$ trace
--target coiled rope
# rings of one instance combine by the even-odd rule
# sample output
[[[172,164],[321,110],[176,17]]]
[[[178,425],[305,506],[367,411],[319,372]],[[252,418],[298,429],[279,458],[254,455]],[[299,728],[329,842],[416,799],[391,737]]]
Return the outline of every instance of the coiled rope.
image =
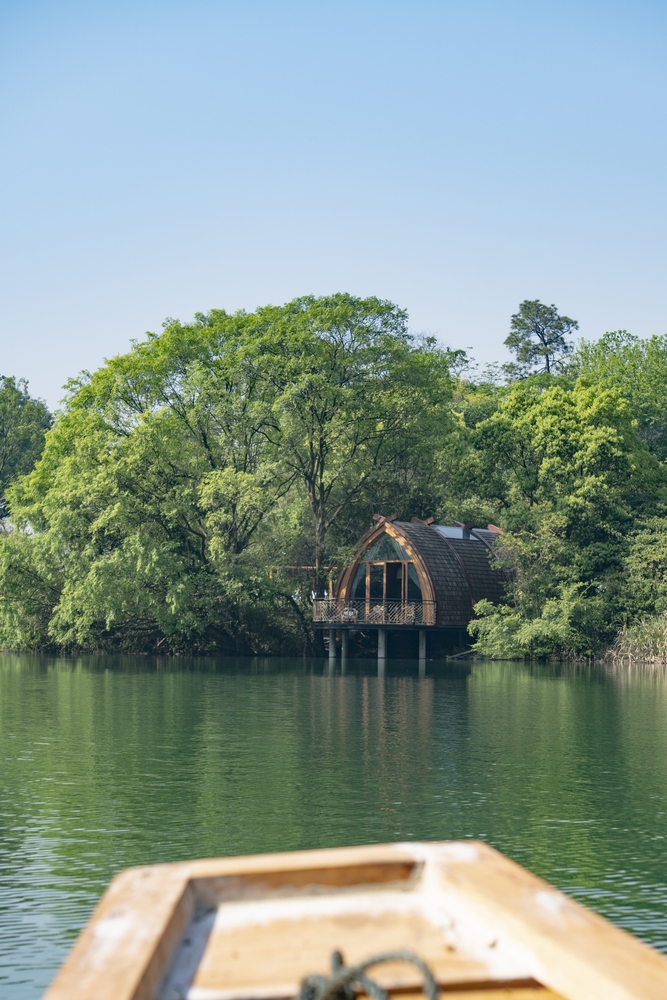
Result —
[[[388,993],[364,973],[367,969],[383,963],[400,961],[412,964],[419,970],[423,978],[422,990],[427,1000],[437,1000],[437,986],[433,975],[425,962],[412,952],[405,950],[398,950],[382,953],[354,966],[345,966],[342,955],[338,950],[332,953],[332,975],[328,977],[315,974],[305,977],[302,981],[300,991],[295,1000],[355,1000],[355,986],[359,992],[363,992],[372,1000],[388,1000]]]

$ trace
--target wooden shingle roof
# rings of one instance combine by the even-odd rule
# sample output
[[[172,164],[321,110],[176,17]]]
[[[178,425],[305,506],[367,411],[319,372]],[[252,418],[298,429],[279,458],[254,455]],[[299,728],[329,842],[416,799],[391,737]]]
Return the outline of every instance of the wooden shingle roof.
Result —
[[[394,521],[393,525],[406,535],[418,550],[430,572],[435,587],[438,608],[437,619],[439,626],[459,626],[467,624],[473,616],[473,605],[484,597],[496,604],[502,600],[504,579],[502,573],[493,566],[494,557],[489,547],[497,537],[496,533],[478,529],[474,532],[480,537],[459,538],[447,537],[438,530],[439,526],[419,523]]]

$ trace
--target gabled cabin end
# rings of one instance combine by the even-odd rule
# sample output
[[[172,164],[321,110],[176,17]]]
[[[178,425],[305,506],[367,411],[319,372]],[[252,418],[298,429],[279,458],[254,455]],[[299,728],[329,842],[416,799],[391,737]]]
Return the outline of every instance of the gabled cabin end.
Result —
[[[352,630],[383,629],[446,631],[464,632],[474,615],[474,605],[484,598],[498,604],[503,598],[504,577],[495,564],[494,545],[502,531],[494,526],[482,529],[470,524],[435,525],[433,519],[405,522],[377,516],[377,524],[360,539],[353,559],[340,575],[334,595],[314,601],[314,623],[316,627]]]

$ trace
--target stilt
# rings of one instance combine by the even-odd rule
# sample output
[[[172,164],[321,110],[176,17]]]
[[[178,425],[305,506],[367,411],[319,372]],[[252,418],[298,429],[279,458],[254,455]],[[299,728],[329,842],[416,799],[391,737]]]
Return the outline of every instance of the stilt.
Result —
[[[425,676],[426,668],[426,630],[419,630],[419,676],[421,677]]]
[[[378,677],[384,677],[386,669],[387,635],[385,629],[378,629]]]
[[[344,628],[341,632],[341,673],[345,672],[348,657],[349,639],[349,632]]]
[[[329,629],[329,660],[330,664],[335,663],[336,657],[336,629]]]

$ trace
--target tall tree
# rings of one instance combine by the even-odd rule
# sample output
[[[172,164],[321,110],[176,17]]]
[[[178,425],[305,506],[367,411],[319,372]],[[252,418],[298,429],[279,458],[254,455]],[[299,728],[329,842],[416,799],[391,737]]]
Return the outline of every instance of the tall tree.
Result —
[[[563,360],[572,350],[572,345],[565,340],[579,327],[576,321],[559,314],[555,305],[548,306],[537,300],[525,300],[520,304],[519,312],[512,316],[510,332],[504,343],[516,356],[517,362],[502,366],[511,377],[524,376],[534,371],[550,374],[560,366]]]
[[[356,509],[361,531],[369,521],[368,506],[412,468],[432,465],[449,418],[451,356],[431,343],[416,343],[407,332],[405,313],[390,303],[337,294],[323,299],[308,298],[249,314],[214,311],[186,325],[173,321],[94,373],[72,382],[66,406],[48,435],[45,452],[33,472],[16,483],[10,496],[18,527],[11,544],[0,546],[0,640],[14,646],[41,645],[138,650],[196,650],[277,651],[309,641],[303,610],[290,589],[271,585],[264,567],[275,560],[262,535],[264,521],[295,497],[312,546],[307,556],[317,565],[317,590],[324,588],[332,528]],[[31,618],[23,596],[30,594]]]
[[[605,333],[597,342],[582,340],[568,363],[568,369],[575,375],[583,375],[600,383],[605,387],[616,386],[630,402],[633,413],[638,422],[639,435],[663,462],[667,457],[667,399],[664,388],[667,383],[667,336],[663,335],[642,339],[623,330]]]
[[[436,349],[434,342],[416,343],[407,331],[407,314],[391,303],[374,298],[360,299],[344,293],[321,298],[303,297],[284,306],[261,308],[245,332],[246,371],[264,384],[267,397],[273,401],[274,424],[267,431],[274,446],[277,464],[305,491],[313,523],[316,591],[323,593],[329,536],[334,525],[355,505],[362,504],[379,475],[390,478],[397,466],[405,465],[405,451],[433,453],[448,424],[448,406],[453,388],[448,368],[456,355]]]
[[[19,476],[29,472],[41,455],[44,445],[45,434],[52,421],[51,415],[43,401],[31,397],[28,392],[28,385],[25,379],[16,379],[10,376],[0,376],[0,518],[7,517],[8,509],[6,496],[8,486]]]
[[[274,415],[238,365],[238,330],[246,319],[217,312],[186,326],[173,322],[92,374],[71,383],[69,400],[48,436],[44,454],[32,474],[16,482],[11,498],[17,521],[38,534],[15,532],[16,538],[2,550],[0,577],[9,587],[0,597],[0,617],[20,629],[25,616],[21,595],[40,578],[41,606],[51,602],[51,613],[40,641],[87,648],[249,650],[252,646],[250,618],[261,615],[271,633],[269,608],[282,599],[263,576],[238,563],[264,516],[288,486],[262,454],[270,448],[264,428]]]
[[[617,388],[605,389],[581,377],[571,390],[556,385],[543,390],[524,384],[515,385],[495,413],[476,427],[472,437],[480,462],[474,469],[479,488],[494,502],[504,534],[499,547],[502,562],[511,572],[507,606],[498,608],[485,602],[476,609],[482,617],[474,627],[479,638],[478,649],[488,655],[563,655],[573,650],[580,655],[599,651],[612,640],[625,597],[622,593],[629,534],[638,520],[663,507],[667,498],[665,470],[637,435],[629,404]]]

